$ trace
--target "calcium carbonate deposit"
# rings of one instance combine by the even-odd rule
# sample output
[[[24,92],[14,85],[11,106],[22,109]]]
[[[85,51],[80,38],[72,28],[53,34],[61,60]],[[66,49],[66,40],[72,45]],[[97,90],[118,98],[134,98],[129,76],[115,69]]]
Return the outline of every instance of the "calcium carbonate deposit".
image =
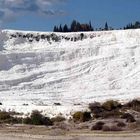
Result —
[[[62,113],[66,114],[76,110],[82,109],[89,103],[96,101],[102,101],[110,99],[125,101],[140,97],[140,30],[126,30],[94,32],[72,33],[32,32],[26,31],[2,30],[0,33],[0,101],[2,104],[0,108],[8,110],[14,110],[25,113],[35,109],[46,111],[47,113],[54,114]]]

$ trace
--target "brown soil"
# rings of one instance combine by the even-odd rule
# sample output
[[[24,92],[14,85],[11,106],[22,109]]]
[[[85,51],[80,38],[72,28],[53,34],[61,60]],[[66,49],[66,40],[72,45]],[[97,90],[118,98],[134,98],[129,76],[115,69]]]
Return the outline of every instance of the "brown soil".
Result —
[[[69,131],[58,129],[51,129],[47,127],[43,126],[36,126],[18,125],[20,126],[14,125],[1,125],[0,128],[0,140],[140,140],[140,132],[138,131],[132,132],[128,131],[118,132],[103,132],[91,131],[86,129],[82,130],[77,130]]]

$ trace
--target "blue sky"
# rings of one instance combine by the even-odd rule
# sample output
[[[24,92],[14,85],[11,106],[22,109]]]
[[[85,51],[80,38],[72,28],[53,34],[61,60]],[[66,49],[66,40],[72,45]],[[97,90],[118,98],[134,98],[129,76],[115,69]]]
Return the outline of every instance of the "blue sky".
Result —
[[[0,24],[1,28],[15,29],[30,30],[46,31],[50,31],[53,29],[54,25],[65,24],[65,23],[70,24],[73,19],[75,19],[83,23],[91,21],[93,25],[95,28],[99,27],[103,27],[107,20],[108,24],[116,28],[122,27],[123,26],[130,22],[135,21],[140,21],[140,0],[0,0]]]

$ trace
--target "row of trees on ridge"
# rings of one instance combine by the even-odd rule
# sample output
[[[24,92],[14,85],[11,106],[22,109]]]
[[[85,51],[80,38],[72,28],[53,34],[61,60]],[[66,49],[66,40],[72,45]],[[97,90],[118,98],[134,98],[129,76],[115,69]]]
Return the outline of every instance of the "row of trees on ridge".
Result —
[[[130,23],[125,26],[124,29],[136,29],[140,28],[140,22],[138,21],[134,22],[136,23]]]
[[[54,27],[53,31],[56,32],[78,32],[91,31],[95,31],[93,30],[100,31],[104,31],[102,30],[106,31],[109,30],[113,30],[115,29],[107,25],[109,24],[106,22],[103,28],[96,28],[96,29],[92,26],[91,21],[88,23],[81,23],[75,20],[73,20],[70,26],[70,28],[66,23],[63,27],[61,24],[58,26],[54,26]],[[125,29],[123,30],[130,29],[136,29],[140,28],[140,23],[139,21],[135,21],[137,22],[127,24],[127,25],[122,28],[119,29]]]
[[[63,27],[60,23],[60,26],[54,26],[54,30],[52,31],[57,32],[73,32],[88,31],[93,31],[94,30],[91,24],[91,22],[90,22],[87,24],[88,23],[82,24],[79,22],[75,20],[73,20],[69,28],[67,24],[66,23]]]

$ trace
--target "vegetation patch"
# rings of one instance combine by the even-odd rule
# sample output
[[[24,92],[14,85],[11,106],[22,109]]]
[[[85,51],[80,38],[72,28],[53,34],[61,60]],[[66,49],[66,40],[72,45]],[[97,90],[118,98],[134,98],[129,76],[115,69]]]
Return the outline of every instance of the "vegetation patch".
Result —
[[[140,112],[140,101],[135,99],[125,104],[124,107],[126,107],[126,108],[134,110]]]
[[[102,104],[102,108],[108,111],[111,111],[117,108],[121,108],[122,105],[118,102],[113,100],[108,100],[110,101],[107,101]]]
[[[73,120],[76,122],[85,122],[91,120],[92,116],[91,118],[91,113],[89,112],[82,112],[78,111],[80,112],[75,112],[73,115]]]
[[[51,121],[54,122],[62,122],[66,120],[66,118],[62,116],[58,116],[51,118]]]
[[[49,117],[46,117],[42,115],[39,111],[35,110],[31,113],[31,116],[24,119],[23,122],[26,124],[39,125],[47,125],[45,126],[53,125],[53,123]]]
[[[15,123],[17,124],[22,123],[22,118],[17,117],[13,117],[13,114],[15,113],[12,112],[0,111],[0,123],[5,123],[14,124],[12,123],[16,124]]]

